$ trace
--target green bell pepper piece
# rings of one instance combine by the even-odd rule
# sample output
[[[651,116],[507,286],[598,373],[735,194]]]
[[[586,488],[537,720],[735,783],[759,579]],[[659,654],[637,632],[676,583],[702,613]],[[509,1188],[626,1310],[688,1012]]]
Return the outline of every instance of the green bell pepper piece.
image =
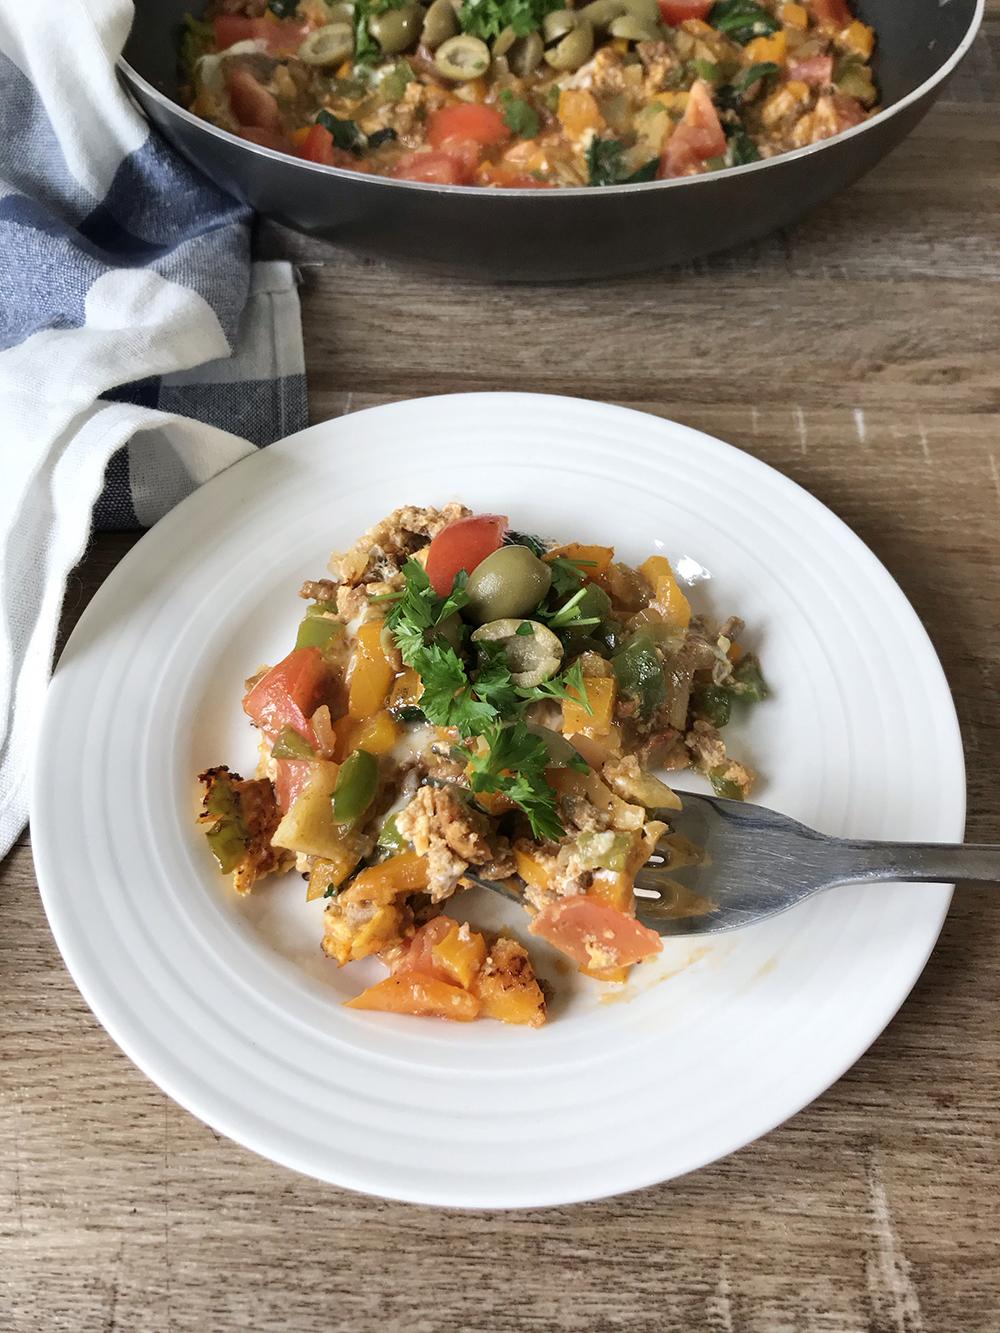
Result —
[[[580,860],[583,866],[588,869],[602,868],[614,872],[619,873],[625,870],[633,839],[627,834],[607,832],[581,832],[578,837],[577,842]]]
[[[205,814],[217,817],[217,821],[206,833],[206,837],[223,873],[232,873],[244,855],[249,838],[249,830],[243,814],[239,795],[232,783],[222,776],[215,776],[205,798]]]
[[[345,631],[343,623],[322,615],[310,608],[300,625],[295,645],[296,650],[308,647],[315,647],[325,652],[334,640]]]
[[[405,849],[407,844],[397,826],[395,816],[389,816],[382,828],[377,839],[377,846],[396,853]]]
[[[721,798],[741,801],[745,799],[742,789],[736,781],[727,778],[722,774],[711,772],[709,776],[715,794]]]
[[[716,728],[723,728],[730,721],[732,697],[728,689],[711,685],[701,685],[696,687],[693,693],[692,702],[695,712],[705,718]]]
[[[666,681],[662,663],[656,650],[652,636],[643,629],[632,636],[611,660],[620,691],[629,698],[637,701],[640,719],[647,720],[667,698]]]
[[[375,797],[378,780],[378,759],[370,753],[360,749],[353,752],[340,768],[332,798],[334,819],[339,824],[351,824],[368,809]]]
[[[278,735],[271,750],[271,756],[276,759],[305,760],[312,760],[316,758],[316,753],[313,747],[290,725],[284,725]]]
[[[768,690],[760,669],[759,663],[754,655],[746,654],[740,660],[733,673],[730,688],[735,695],[749,702],[758,702],[767,698]]]
[[[622,625],[618,622],[613,620],[604,620],[600,626],[593,631],[593,637],[603,645],[605,654],[613,654],[624,646],[628,636]]]

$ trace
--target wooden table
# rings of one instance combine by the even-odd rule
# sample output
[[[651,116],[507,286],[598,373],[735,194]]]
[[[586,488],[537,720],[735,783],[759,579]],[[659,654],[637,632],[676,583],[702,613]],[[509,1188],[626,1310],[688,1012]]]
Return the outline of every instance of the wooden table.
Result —
[[[960,885],[942,937],[921,980],[886,1033],[836,1086],[767,1138],[688,1178],[615,1199],[560,1209],[469,1214],[380,1202],[301,1178],[222,1139],[161,1094],[110,1041],[81,1000],[52,943],[37,896],[27,840],[3,864],[3,1274],[7,1287],[2,1327],[12,1333],[218,1333],[239,1329],[318,1333],[666,1333],[1000,1333],[999,1216],[1000,901],[994,891]],[[753,453],[806,487],[845,519],[894,573],[930,631],[955,693],[969,763],[969,840],[1000,842],[1000,257],[998,239],[1000,0],[990,0],[987,28],[948,94],[911,139],[867,179],[784,236],[665,275],[560,287],[485,287],[396,271],[265,229],[259,248],[308,260],[302,299],[313,419],[416,394],[502,388],[551,391],[622,403],[693,425]],[[68,591],[70,621],[135,537],[99,536]]]

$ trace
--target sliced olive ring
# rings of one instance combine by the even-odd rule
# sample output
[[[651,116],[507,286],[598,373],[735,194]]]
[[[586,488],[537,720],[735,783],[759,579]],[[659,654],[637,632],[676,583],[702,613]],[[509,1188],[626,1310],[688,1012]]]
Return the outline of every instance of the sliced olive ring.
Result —
[[[353,55],[355,48],[355,38],[352,24],[344,22],[337,22],[327,24],[309,34],[299,46],[298,56],[306,64],[321,67],[336,67]]]
[[[436,51],[434,62],[438,71],[446,77],[458,82],[466,82],[482,76],[490,65],[490,50],[483,41],[468,34],[459,34],[445,41]]]
[[[594,45],[594,30],[589,20],[579,17],[576,26],[569,32],[552,48],[545,52],[545,61],[553,68],[559,70],[574,70],[586,63],[593,53]]]

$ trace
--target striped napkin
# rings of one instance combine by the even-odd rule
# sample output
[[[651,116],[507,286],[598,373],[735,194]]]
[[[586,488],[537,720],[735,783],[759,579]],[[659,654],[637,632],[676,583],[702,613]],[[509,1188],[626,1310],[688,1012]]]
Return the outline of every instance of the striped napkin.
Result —
[[[148,527],[195,487],[240,458],[306,424],[304,363],[294,271],[285,263],[250,263],[250,211],[219,191],[156,138],[122,91],[114,69],[133,16],[129,0],[61,0],[56,21],[50,4],[0,0],[0,857],[6,853],[26,823],[30,775],[67,575],[83,555],[92,527]]]

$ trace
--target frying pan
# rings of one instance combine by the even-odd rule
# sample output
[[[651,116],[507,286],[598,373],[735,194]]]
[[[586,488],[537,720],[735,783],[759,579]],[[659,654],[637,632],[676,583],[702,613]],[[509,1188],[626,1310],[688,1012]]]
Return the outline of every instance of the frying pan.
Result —
[[[548,281],[613,276],[660,268],[751,241],[789,224],[863,175],[917,126],[972,43],[982,20],[985,0],[857,0],[854,12],[877,32],[874,66],[885,110],[875,118],[832,139],[770,159],[700,176],[622,186],[542,190],[490,189],[398,181],[310,163],[249,143],[198,118],[175,102],[180,79],[178,44],[185,13],[201,14],[206,5],[194,0],[135,0],[135,20],[121,60],[121,74],[150,120],[181,154],[229,193],[287,226],[361,253],[455,274],[494,280]]]

